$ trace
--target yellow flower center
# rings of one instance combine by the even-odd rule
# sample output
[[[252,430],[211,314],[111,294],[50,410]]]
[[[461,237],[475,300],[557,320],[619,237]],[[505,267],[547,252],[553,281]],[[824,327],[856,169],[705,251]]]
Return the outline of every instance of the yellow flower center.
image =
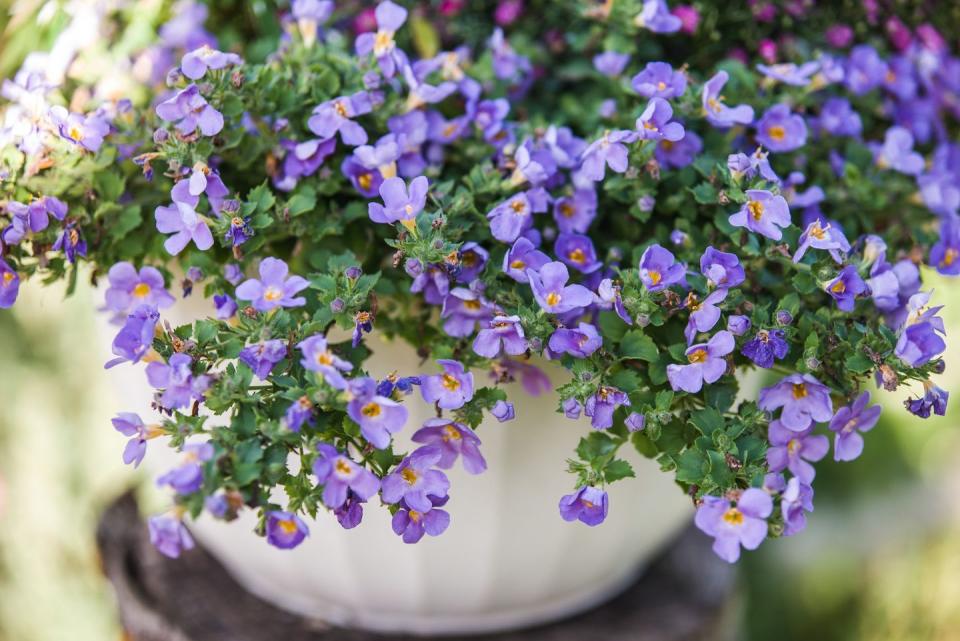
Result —
[[[526,266],[525,262],[519,259],[514,259],[510,264],[510,268],[519,270],[524,269]]]
[[[956,249],[952,248],[948,248],[945,252],[944,256],[941,262],[941,266],[951,266],[956,260],[960,256],[960,252]]]
[[[422,517],[421,513],[415,510],[408,510],[408,515],[411,521],[415,523],[419,523]]]
[[[665,151],[668,152],[672,150],[674,146],[674,142],[669,140],[662,140],[660,143],[661,148]]]
[[[567,218],[571,218],[575,213],[575,209],[569,202],[565,202],[559,207],[561,215]]]
[[[443,374],[441,381],[442,386],[449,391],[455,391],[459,389],[461,385],[460,381],[455,377],[450,374]]]
[[[787,449],[790,454],[796,453],[800,446],[799,440],[795,439],[791,439],[787,444]]]
[[[316,361],[319,365],[328,366],[332,365],[333,361],[333,357],[330,351],[328,350],[318,353],[316,356]]]
[[[525,203],[521,200],[518,199],[511,202],[510,205],[511,209],[517,214],[520,215],[524,213],[526,208]]]
[[[283,520],[279,520],[277,524],[282,533],[286,535],[290,535],[294,534],[297,530],[297,525],[295,521],[291,519],[285,519]]]
[[[349,475],[353,472],[350,467],[346,461],[342,459],[338,459],[335,464],[335,468],[338,473],[342,475]]]
[[[475,311],[481,308],[482,306],[480,302],[476,300],[463,300],[463,305],[467,310]]]
[[[4,285],[8,285],[14,280],[15,276],[14,272],[4,272],[2,277]]]
[[[74,140],[80,141],[84,138],[83,133],[81,129],[76,126],[69,127],[69,137]]]
[[[813,227],[810,231],[810,235],[819,240],[823,240],[826,236],[827,229],[820,226],[819,221],[816,221],[813,225]]]
[[[713,98],[709,98],[707,102],[709,108],[713,110],[716,114],[720,111],[722,106],[722,98],[717,99]]]
[[[408,483],[408,485],[412,485],[418,480],[419,476],[416,471],[408,467],[403,469],[400,473],[402,479]]]
[[[446,424],[443,429],[443,435],[442,437],[444,441],[457,441],[462,438],[460,432],[451,424]]]
[[[231,225],[234,227],[243,227],[244,225],[244,220],[240,217],[233,217],[231,220]]]
[[[275,287],[270,286],[266,290],[263,296],[265,300],[271,302],[275,302],[283,298],[283,291]]]
[[[793,384],[792,389],[792,394],[794,399],[798,400],[804,398],[809,394],[804,383],[799,383],[797,384]]]
[[[660,91],[664,91],[667,87],[666,83],[663,81],[659,81],[657,84],[657,89]]]
[[[706,361],[708,355],[706,350],[702,348],[698,348],[692,352],[687,356],[689,363],[702,363]]]
[[[335,101],[333,106],[336,113],[341,117],[346,118],[348,114],[346,106],[342,100]]]
[[[844,293],[846,288],[845,283],[841,280],[839,280],[831,286],[831,290],[835,293],[840,294]]]
[[[656,270],[647,270],[647,275],[653,285],[659,284],[662,280],[662,275],[660,271]]]
[[[549,306],[555,306],[559,304],[561,300],[561,296],[555,292],[550,292],[546,297],[546,301]]]
[[[784,140],[786,136],[786,132],[783,126],[777,125],[773,125],[768,128],[767,132],[770,138],[775,141],[779,142]]]
[[[577,248],[569,252],[568,257],[571,261],[577,264],[584,264],[586,261],[586,256],[583,250],[579,248]]]
[[[744,518],[743,513],[736,508],[731,507],[723,514],[723,520],[728,524],[737,526],[742,525]]]
[[[134,297],[139,298],[143,298],[147,296],[151,291],[150,287],[147,283],[139,282],[134,288],[132,293]]]
[[[372,175],[369,173],[362,173],[357,178],[358,185],[364,190],[369,190],[372,184]]]
[[[374,44],[374,54],[379,57],[391,49],[394,43],[393,36],[393,32],[385,30],[381,30],[376,33]]]
[[[370,418],[375,418],[381,414],[381,408],[379,404],[375,402],[370,402],[362,407],[361,412],[365,417]]]
[[[758,221],[762,218],[764,211],[764,205],[759,201],[754,200],[750,200],[747,204],[747,208],[750,214],[754,220]]]

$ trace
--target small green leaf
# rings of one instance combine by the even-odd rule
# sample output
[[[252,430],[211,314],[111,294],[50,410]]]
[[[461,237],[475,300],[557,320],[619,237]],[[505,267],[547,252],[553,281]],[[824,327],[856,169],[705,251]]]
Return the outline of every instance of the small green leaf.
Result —
[[[635,359],[649,362],[653,362],[657,360],[659,353],[657,346],[651,338],[639,330],[630,330],[624,334],[620,344],[620,356],[624,359]]]

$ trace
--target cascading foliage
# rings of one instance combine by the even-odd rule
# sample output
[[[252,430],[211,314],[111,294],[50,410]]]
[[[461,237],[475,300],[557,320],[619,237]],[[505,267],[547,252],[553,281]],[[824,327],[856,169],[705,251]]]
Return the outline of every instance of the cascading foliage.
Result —
[[[559,500],[560,516],[596,526],[608,513],[607,485],[634,475],[618,452],[626,446],[658,461],[697,505],[696,522],[728,562],[770,537],[797,534],[812,507],[814,467],[832,449],[837,462],[857,459],[880,413],[869,391],[921,381],[924,393],[904,400],[914,415],[944,414],[948,394],[930,380],[943,371],[944,327],[920,281],[923,263],[944,274],[960,274],[960,144],[960,63],[934,27],[887,19],[888,41],[838,25],[815,30],[831,9],[796,2],[781,11],[795,30],[757,44],[758,59],[737,48],[724,60],[716,47],[731,40],[713,5],[668,8],[662,0],[546,4],[539,8],[508,0],[483,11],[455,2],[336,6],[324,0],[299,0],[276,8],[283,34],[221,52],[206,5],[179,5],[167,16],[111,16],[113,67],[90,79],[52,78],[46,54],[32,54],[3,90],[0,166],[0,308],[14,305],[22,279],[107,281],[106,307],[119,327],[108,366],[142,369],[156,391],[154,416],[119,413],[113,426],[130,438],[122,459],[137,466],[153,437],[165,436],[184,461],[158,480],[173,491],[173,509],[150,520],[153,542],[170,557],[193,545],[181,519],[205,512],[229,521],[245,509],[259,513],[258,531],[277,547],[294,548],[309,532],[303,517],[327,510],[349,529],[377,502],[393,514],[393,528],[408,544],[443,532],[451,520],[443,505],[455,494],[444,471],[459,463],[471,474],[485,471],[479,426],[487,415],[509,422],[515,409],[499,385],[518,379],[529,394],[555,393],[559,414],[591,423],[568,463],[575,491]],[[424,362],[380,381],[366,374],[369,331],[413,344]],[[185,296],[211,296],[210,318],[173,328],[162,317],[175,301],[175,274]],[[737,403],[740,373],[767,369],[770,383],[757,397]],[[569,381],[555,390],[536,362],[556,359],[569,371]],[[420,426],[406,421],[410,403],[435,405],[437,417]],[[151,43],[117,37],[126,21],[159,34]],[[758,25],[779,19],[776,5],[750,3]],[[410,429],[416,450],[395,451],[392,436]],[[702,54],[674,55],[693,37],[705,42]],[[523,17],[540,10],[546,27]],[[117,92],[116,73],[131,81]],[[221,28],[240,43],[228,19]],[[870,4],[865,20],[880,20]]]

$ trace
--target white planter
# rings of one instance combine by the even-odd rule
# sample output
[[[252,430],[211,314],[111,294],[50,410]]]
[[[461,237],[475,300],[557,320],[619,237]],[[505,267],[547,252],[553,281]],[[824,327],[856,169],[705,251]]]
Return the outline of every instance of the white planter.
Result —
[[[407,546],[391,530],[389,513],[374,501],[367,506],[361,526],[344,532],[332,515],[324,513],[308,523],[311,535],[296,550],[276,550],[252,533],[256,516],[247,510],[236,523],[224,524],[205,515],[190,526],[196,537],[248,590],[287,610],[342,626],[427,635],[487,632],[542,623],[570,615],[604,601],[629,584],[677,530],[687,523],[693,511],[690,503],[658,465],[625,446],[621,453],[632,463],[637,476],[611,485],[608,521],[596,527],[562,521],[557,510],[560,496],[572,490],[573,478],[564,469],[580,438],[591,430],[586,420],[572,421],[557,413],[554,393],[531,398],[516,383],[506,388],[516,407],[516,420],[501,424],[489,417],[477,430],[490,469],[478,477],[464,473],[459,463],[449,473],[451,481],[450,526],[444,535]],[[124,365],[108,371],[118,390],[116,411],[139,411],[147,419],[152,391],[140,369]],[[367,340],[374,353],[367,366],[378,378],[395,371],[406,375],[418,370],[419,359],[408,345],[381,341],[375,334]],[[416,393],[408,399],[409,422],[397,439],[399,451],[410,444],[408,436],[434,412]],[[194,299],[163,315],[177,326],[209,312],[209,302]],[[176,463],[178,457],[161,443],[151,443],[145,463],[151,472],[162,472]],[[558,365],[540,362],[556,386],[568,376]],[[104,321],[104,342],[114,332]]]

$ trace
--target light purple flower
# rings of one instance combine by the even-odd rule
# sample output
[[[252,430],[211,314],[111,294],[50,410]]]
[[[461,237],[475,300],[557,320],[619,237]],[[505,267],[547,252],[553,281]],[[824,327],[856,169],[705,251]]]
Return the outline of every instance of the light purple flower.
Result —
[[[687,130],[683,138],[679,141],[660,140],[654,152],[656,160],[665,168],[674,168],[679,169],[690,165],[703,148],[702,140],[693,130]]]
[[[634,21],[635,25],[641,28],[645,28],[655,33],[671,34],[679,31],[682,26],[682,22],[680,18],[671,13],[665,0],[644,0],[641,12],[635,17]]]
[[[839,225],[832,223],[823,224],[823,222],[818,218],[809,224],[799,238],[798,247],[793,257],[793,262],[798,263],[809,248],[827,250],[837,263],[842,263],[844,254],[850,251],[851,247]]]
[[[193,401],[202,402],[204,398],[204,393],[210,385],[210,377],[206,375],[194,376],[192,372],[192,359],[189,355],[182,353],[175,353],[170,356],[167,364],[160,362],[152,362],[147,365],[146,372],[149,383],[155,388],[164,390],[159,400],[163,408],[172,409],[188,407]]]
[[[515,409],[513,403],[506,401],[498,400],[490,410],[492,415],[500,422],[507,422],[513,420],[515,417]]]
[[[102,114],[96,113],[85,115],[78,113],[70,113],[64,108],[60,106],[55,106],[50,109],[50,116],[51,120],[58,130],[61,137],[88,151],[95,153],[99,150],[105,138],[110,132],[110,124]]]
[[[291,549],[297,547],[309,533],[307,525],[295,514],[285,511],[272,511],[267,514],[266,521],[266,537],[269,544],[279,549]]]
[[[629,432],[638,432],[643,430],[645,426],[646,417],[643,413],[631,412],[625,420],[625,425]]]
[[[394,504],[403,501],[411,509],[421,512],[428,512],[433,506],[430,496],[441,499],[447,496],[450,484],[446,475],[439,470],[433,468],[438,465],[443,457],[443,453],[438,446],[424,446],[419,448],[401,462],[399,466],[384,478],[381,485],[381,497],[385,503]]]
[[[379,223],[388,223],[401,222],[409,225],[425,207],[428,188],[428,181],[426,177],[420,175],[411,181],[408,189],[402,178],[394,177],[386,180],[380,185],[379,192],[385,204],[369,203],[369,216],[372,221]]]
[[[595,429],[607,429],[613,425],[613,415],[618,407],[631,405],[627,394],[616,388],[608,386],[600,386],[596,393],[588,398],[584,406],[584,414],[591,418],[591,426]]]
[[[583,486],[571,494],[563,496],[560,501],[559,506],[561,517],[568,522],[578,520],[589,526],[596,526],[604,521],[608,513],[609,501],[607,493],[601,489],[591,486]]]
[[[746,549],[755,550],[767,536],[768,527],[766,520],[773,511],[773,500],[764,490],[750,487],[741,494],[735,507],[728,499],[712,496],[705,496],[695,515],[695,525],[707,535],[714,537],[713,551],[723,560],[732,563],[739,559],[741,546]]]
[[[260,262],[259,269],[260,279],[248,279],[236,288],[236,297],[240,300],[250,301],[255,309],[265,313],[278,307],[296,307],[305,305],[306,301],[304,297],[295,297],[296,294],[309,286],[309,281],[299,276],[288,276],[288,265],[282,260],[268,256]]]
[[[384,449],[389,446],[391,435],[400,431],[406,422],[408,415],[407,409],[401,404],[376,393],[376,382],[369,378],[351,380],[348,385],[348,393],[352,397],[347,406],[347,415],[360,426],[363,437],[377,449]]]
[[[813,489],[808,484],[804,484],[799,477],[793,477],[787,482],[781,497],[781,509],[784,521],[783,536],[792,536],[802,531],[806,526],[806,517],[805,512],[813,511]]]
[[[602,309],[613,309],[619,318],[628,325],[632,325],[633,321],[629,313],[626,309],[623,303],[620,286],[614,283],[612,279],[606,278],[601,281],[598,287],[597,293],[598,301],[597,306]]]
[[[602,181],[605,176],[606,167],[617,173],[624,173],[628,166],[628,150],[626,145],[637,140],[636,132],[624,130],[606,131],[603,136],[586,147],[582,153],[581,160],[580,174],[586,179],[594,181]]]
[[[776,384],[761,390],[758,401],[759,408],[770,412],[781,407],[780,421],[784,427],[796,432],[803,432],[814,422],[824,422],[833,418],[833,407],[829,388],[822,384],[812,375],[796,373],[786,376]]]
[[[181,181],[172,189],[173,203],[169,206],[158,206],[155,211],[156,228],[162,234],[173,234],[164,242],[164,248],[172,255],[177,255],[192,241],[200,251],[204,251],[213,246],[213,236],[205,220],[195,209],[199,201],[198,197],[188,194],[189,187],[187,181]]]
[[[602,346],[603,340],[595,326],[589,323],[581,322],[576,329],[562,327],[556,330],[550,337],[548,343],[549,349],[556,354],[569,354],[577,358],[587,358]]]
[[[316,107],[308,121],[308,126],[311,131],[322,139],[328,139],[334,137],[338,132],[344,144],[354,146],[367,144],[368,138],[365,130],[352,120],[358,116],[370,113],[373,108],[369,93],[364,90],[350,96],[343,96],[324,102]]]
[[[593,58],[593,64],[596,70],[606,76],[613,78],[620,75],[623,71],[628,63],[630,58],[630,54],[624,54],[613,51],[606,51],[596,54]]]
[[[671,120],[673,116],[673,109],[667,101],[661,98],[656,97],[651,99],[645,109],[636,121],[635,125],[640,139],[649,140],[667,140],[673,142],[680,140],[684,137],[684,127],[678,122]]]
[[[184,495],[191,494],[198,491],[202,486],[204,477],[202,464],[212,459],[214,455],[214,447],[211,443],[193,443],[184,445],[181,451],[185,456],[180,465],[157,478],[157,485],[162,486],[166,485],[173,489],[177,494]]]
[[[239,354],[239,360],[248,365],[258,378],[266,380],[274,366],[286,357],[287,353],[286,341],[278,339],[271,339],[244,347]]]
[[[194,548],[194,542],[188,531],[180,519],[169,516],[153,516],[148,519],[148,527],[150,542],[160,553],[170,558],[178,558],[182,552]]]
[[[133,464],[135,468],[139,466],[145,455],[148,440],[163,434],[163,430],[157,425],[145,425],[140,416],[134,413],[123,412],[111,420],[113,427],[122,434],[130,438],[123,452],[122,459],[125,464]]]
[[[840,136],[859,137],[862,131],[862,121],[858,112],[854,109],[846,98],[833,97],[825,100],[821,108],[819,117],[816,121],[816,127],[834,136]]]
[[[843,267],[836,277],[825,285],[825,289],[836,302],[839,309],[849,312],[853,311],[857,296],[867,291],[867,285],[860,276],[855,265],[848,265]]]
[[[554,254],[563,262],[570,267],[584,274],[592,273],[601,268],[602,264],[598,259],[591,239],[587,235],[572,233],[560,233],[557,237],[554,247]]]
[[[15,271],[0,257],[0,309],[4,309],[12,307],[16,300],[19,292],[20,279],[19,274]]]
[[[870,393],[866,391],[857,397],[850,406],[841,407],[830,421],[829,428],[835,433],[834,452],[835,461],[850,461],[859,457],[864,447],[864,440],[860,433],[869,431],[875,426],[881,413],[881,406],[877,405],[868,408],[867,405],[870,401]]]
[[[665,99],[676,98],[682,96],[686,89],[687,81],[685,74],[680,71],[675,71],[667,62],[649,62],[643,71],[634,76],[631,82],[633,89],[640,95],[647,98],[659,97]]]
[[[467,371],[459,361],[446,359],[440,359],[436,361],[444,370],[443,374],[421,377],[421,393],[426,403],[435,404],[442,409],[458,409],[473,398],[474,388],[474,380],[472,372]]]
[[[115,319],[124,320],[131,308],[144,303],[160,309],[170,307],[175,301],[174,297],[165,289],[163,275],[156,269],[149,266],[143,266],[138,272],[130,262],[120,262],[113,265],[108,272],[109,287],[105,293],[106,308],[116,313]]]
[[[921,173],[924,167],[924,161],[923,156],[913,150],[914,138],[910,131],[900,126],[895,126],[888,129],[885,135],[883,145],[878,147],[875,152],[876,163],[882,169],[890,168],[905,174],[915,176]]]
[[[911,367],[919,367],[928,363],[945,350],[946,346],[944,339],[939,335],[943,332],[942,325],[937,325],[928,321],[909,324],[901,333],[894,351],[895,355]]]
[[[328,20],[334,9],[334,2],[330,0],[294,0],[291,4],[292,16],[296,21],[305,45],[310,48],[316,40],[319,25],[324,23]]]
[[[791,113],[788,104],[778,103],[767,110],[757,124],[757,141],[773,152],[787,152],[800,148],[806,144],[807,134],[806,124],[802,116]]]
[[[702,388],[704,383],[714,383],[723,376],[727,368],[727,363],[724,357],[732,352],[735,346],[735,339],[729,331],[721,330],[711,337],[707,343],[694,345],[684,351],[688,361],[687,365],[668,364],[667,369],[668,379],[674,391],[682,390],[691,393],[698,393]]]
[[[482,296],[482,289],[473,289],[461,287],[451,289],[444,300],[441,312],[444,330],[449,336],[460,338],[471,336],[476,330],[478,324],[482,327],[494,316],[493,306]]]
[[[586,232],[596,215],[597,205],[597,199],[596,192],[592,189],[577,189],[572,196],[566,196],[557,199],[554,204],[553,216],[558,228],[561,233],[578,233],[582,234]]]
[[[640,258],[639,271],[640,278],[647,290],[653,292],[662,290],[672,285],[679,284],[686,287],[686,266],[676,261],[672,253],[658,244],[653,244],[646,249]]]
[[[396,31],[405,23],[408,13],[406,9],[388,0],[378,4],[375,13],[378,30],[374,33],[363,33],[358,36],[355,45],[357,55],[365,56],[371,53],[375,56],[385,77],[390,78],[394,76],[397,70],[406,64],[406,56],[397,48],[394,38]]]
[[[730,224],[736,227],[743,227],[777,241],[782,238],[781,227],[787,227],[791,225],[791,218],[788,204],[783,197],[766,190],[746,190],[748,200],[740,210],[729,217]]]
[[[107,370],[123,362],[138,363],[152,347],[156,325],[159,320],[159,314],[155,307],[145,304],[136,307],[127,317],[126,321],[112,342],[112,353],[118,357],[109,361],[104,366]]]
[[[197,80],[203,77],[208,70],[219,70],[229,66],[239,65],[243,62],[239,55],[232,53],[225,53],[217,50],[207,45],[203,45],[184,55],[180,67],[182,74],[191,80]]]
[[[489,252],[483,247],[477,243],[470,241],[462,245],[459,252],[459,264],[460,270],[457,276],[458,282],[467,283],[471,283],[481,274],[489,259]]]
[[[514,355],[522,355],[528,350],[528,344],[520,320],[519,316],[506,316],[498,315],[489,321],[487,327],[482,328],[478,333],[473,344],[473,349],[475,353],[486,358],[495,358],[500,355],[501,349],[505,354]]]
[[[738,124],[748,125],[753,122],[754,114],[753,108],[748,105],[741,105],[734,107],[729,107],[724,104],[721,92],[730,77],[726,71],[720,71],[704,84],[702,96],[702,106],[709,123],[718,128],[728,128]]]
[[[441,500],[435,499],[431,501],[431,507],[426,510],[417,510],[408,506],[405,501],[401,501],[400,508],[394,515],[391,522],[391,527],[396,534],[402,536],[403,543],[414,544],[420,541],[425,534],[432,536],[439,536],[448,528],[450,521],[450,514],[436,506],[447,503],[445,499]]]
[[[428,419],[421,428],[411,436],[414,442],[439,448],[441,456],[436,465],[442,469],[451,469],[459,455],[465,470],[471,474],[479,474],[487,469],[487,464],[479,449],[481,442],[473,430],[467,426],[454,421],[442,418]]]
[[[847,60],[844,71],[844,83],[849,90],[856,95],[862,95],[881,86],[887,73],[887,65],[871,45],[860,45],[853,48]]]
[[[546,211],[548,197],[543,189],[532,189],[525,192],[518,193],[495,206],[487,215],[493,237],[502,242],[511,243],[517,241],[524,232],[532,227],[533,221],[533,213]]]
[[[688,345],[692,344],[697,334],[710,331],[720,319],[721,311],[717,305],[726,299],[728,293],[728,289],[717,289],[709,294],[702,300],[697,299],[693,294],[689,295],[687,304],[690,314],[684,334]]]
[[[799,65],[792,63],[783,63],[770,65],[758,64],[756,67],[765,77],[773,79],[788,85],[802,87],[808,86],[812,80],[812,76],[820,69],[820,63],[816,61],[810,61]]]
[[[325,443],[317,444],[318,456],[313,464],[312,469],[323,489],[322,498],[324,505],[332,509],[341,508],[348,499],[348,491],[352,491],[362,502],[368,500],[380,491],[380,481],[374,473],[359,465],[330,445]]]
[[[200,94],[199,89],[195,84],[191,84],[167,100],[157,105],[156,112],[159,117],[168,122],[173,122],[178,131],[185,135],[193,134],[198,127],[204,136],[213,136],[220,132],[224,125],[223,115],[213,107]]]
[[[505,255],[502,269],[504,273],[517,282],[528,283],[527,270],[539,271],[545,265],[550,262],[550,258],[544,253],[538,250],[532,242],[525,237],[519,237],[511,248]]]
[[[771,471],[778,472],[788,469],[803,483],[809,485],[815,477],[815,468],[809,463],[819,461],[826,455],[829,449],[829,439],[823,435],[812,435],[812,428],[799,432],[787,429],[777,420],[772,420],[769,425],[768,437],[770,442],[766,457]]]
[[[699,260],[701,272],[707,280],[710,286],[729,289],[737,286],[745,281],[745,272],[738,258],[735,254],[720,251],[709,245]]]
[[[747,316],[739,315],[732,315],[728,317],[727,330],[736,336],[741,336],[749,330],[751,326],[751,321]]]
[[[569,278],[569,273],[566,266],[560,262],[550,262],[543,266],[538,273],[528,268],[527,274],[535,300],[543,310],[551,314],[563,314],[578,308],[588,307],[596,298],[592,292],[582,285],[567,285]]]

